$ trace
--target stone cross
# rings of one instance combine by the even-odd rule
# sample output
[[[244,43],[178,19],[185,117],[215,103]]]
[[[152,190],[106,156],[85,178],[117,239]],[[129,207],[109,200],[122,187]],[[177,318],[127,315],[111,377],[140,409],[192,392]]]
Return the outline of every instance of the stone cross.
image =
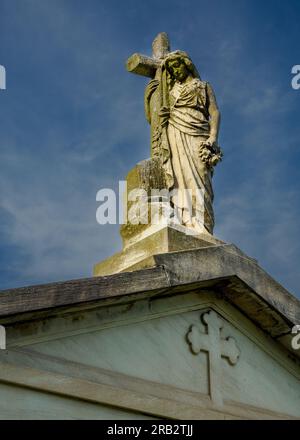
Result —
[[[145,91],[144,104],[145,102],[145,115],[150,125],[150,135],[151,157],[161,157],[161,142],[157,141],[161,138],[161,123],[160,112],[162,105],[162,96],[159,84],[161,84],[162,64],[166,57],[170,52],[170,46],[168,37],[166,33],[162,32],[157,35],[152,44],[152,57],[150,57],[136,53],[131,56],[127,61],[126,67],[129,72],[148,77],[151,79]]]
[[[133,73],[152,78],[154,78],[157,70],[160,66],[162,61],[170,51],[170,45],[168,37],[166,33],[162,32],[157,35],[152,44],[153,55],[152,58],[141,54],[135,53],[127,60],[126,66],[128,71]]]
[[[223,405],[223,401],[221,388],[222,382],[222,366],[221,359],[222,357],[227,359],[231,365],[235,365],[239,359],[240,351],[236,344],[234,338],[230,337],[226,338],[222,338],[221,331],[223,327],[223,322],[213,310],[210,311],[202,315],[202,319],[207,327],[207,333],[201,332],[195,324],[191,326],[187,334],[187,341],[193,354],[198,354],[202,351],[207,352],[209,356],[209,383],[211,399],[216,405],[221,406]]]

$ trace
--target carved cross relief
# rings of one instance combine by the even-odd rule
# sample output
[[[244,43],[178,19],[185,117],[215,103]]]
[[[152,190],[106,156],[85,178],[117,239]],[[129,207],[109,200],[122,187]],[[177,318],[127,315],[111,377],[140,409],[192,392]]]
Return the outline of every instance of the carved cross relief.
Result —
[[[196,355],[203,351],[208,353],[209,371],[209,386],[211,399],[215,405],[222,406],[223,404],[222,389],[222,358],[225,358],[231,365],[235,365],[238,361],[240,355],[240,351],[236,344],[235,339],[232,337],[223,338],[222,336],[223,320],[221,320],[215,311],[211,310],[202,315],[201,318],[206,327],[206,333],[202,332],[197,326],[193,325],[190,328],[186,336],[189,345],[192,353]]]

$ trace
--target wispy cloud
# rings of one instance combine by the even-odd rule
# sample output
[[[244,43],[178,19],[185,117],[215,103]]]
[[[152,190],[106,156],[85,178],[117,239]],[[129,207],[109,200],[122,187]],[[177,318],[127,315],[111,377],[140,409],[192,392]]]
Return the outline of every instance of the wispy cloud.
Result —
[[[151,39],[157,31],[167,30],[173,40],[173,49],[180,48],[190,52],[204,79],[209,80],[214,86],[222,113],[221,143],[225,153],[224,162],[216,168],[215,178],[217,236],[238,245],[255,258],[276,278],[295,292],[299,284],[298,267],[300,252],[296,235],[299,213],[297,165],[300,159],[297,147],[300,131],[296,122],[297,96],[289,88],[289,79],[281,76],[276,49],[263,57],[264,47],[258,47],[258,40],[269,49],[275,45],[261,35],[261,27],[249,18],[258,7],[263,18],[263,6],[257,1],[238,6],[236,2],[217,2],[192,1],[188,9],[181,1],[143,3],[132,0],[126,3],[91,0],[84,5],[78,0],[47,0],[40,2],[33,0],[3,0],[4,13],[1,17],[3,55],[8,66],[8,89],[0,98],[3,105],[0,127],[0,207],[2,250],[1,288],[91,275],[92,264],[121,249],[121,242],[117,226],[99,226],[96,222],[96,192],[102,187],[115,187],[135,163],[149,156],[149,130],[143,114],[143,95],[146,79],[127,74],[124,68],[125,58],[135,51],[151,53]],[[276,28],[277,11],[273,7],[268,28],[270,33]],[[286,47],[281,46],[281,55],[284,59]]]

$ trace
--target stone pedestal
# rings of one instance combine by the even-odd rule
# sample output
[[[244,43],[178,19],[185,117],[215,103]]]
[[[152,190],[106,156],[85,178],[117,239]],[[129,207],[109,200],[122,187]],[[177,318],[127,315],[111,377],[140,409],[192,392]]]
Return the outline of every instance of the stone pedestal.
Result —
[[[159,159],[153,158],[138,163],[129,173],[126,180],[127,184],[127,191],[124,195],[125,200],[124,207],[126,213],[127,223],[123,224],[120,229],[123,245],[122,251],[96,264],[93,271],[93,276],[103,276],[126,271],[130,271],[153,266],[153,256],[158,254],[224,244],[207,231],[204,225],[198,225],[198,229],[181,225],[176,218],[168,197],[163,195],[166,190],[166,181],[163,168],[161,166]],[[136,203],[130,195],[135,194],[136,190],[142,190],[144,201],[137,210]],[[136,211],[140,217],[145,223],[135,218]],[[160,195],[153,195],[153,190],[160,192]]]
[[[98,276],[110,275],[116,273],[135,270],[155,266],[153,256],[157,254],[193,249],[224,244],[221,240],[219,240],[207,233],[195,235],[189,235],[189,230],[182,226],[173,227],[167,226],[154,225],[149,227],[131,242],[124,247],[122,251],[98,263],[94,266],[93,275]]]

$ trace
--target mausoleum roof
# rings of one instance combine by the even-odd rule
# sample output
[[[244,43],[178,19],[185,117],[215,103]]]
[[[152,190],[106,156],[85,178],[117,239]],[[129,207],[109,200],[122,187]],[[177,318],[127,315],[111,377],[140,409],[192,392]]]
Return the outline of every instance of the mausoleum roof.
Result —
[[[256,325],[275,338],[287,338],[291,331],[292,327],[300,322],[300,301],[277,282],[259,266],[256,260],[248,257],[235,246],[225,244],[169,253],[153,255],[153,267],[106,276],[80,279],[6,290],[2,291],[0,295],[0,324],[6,324],[27,321],[71,312],[76,310],[136,301],[141,299],[167,295],[177,295],[189,291],[197,291],[200,296],[202,291],[216,293],[223,299],[229,302],[251,319]]]

